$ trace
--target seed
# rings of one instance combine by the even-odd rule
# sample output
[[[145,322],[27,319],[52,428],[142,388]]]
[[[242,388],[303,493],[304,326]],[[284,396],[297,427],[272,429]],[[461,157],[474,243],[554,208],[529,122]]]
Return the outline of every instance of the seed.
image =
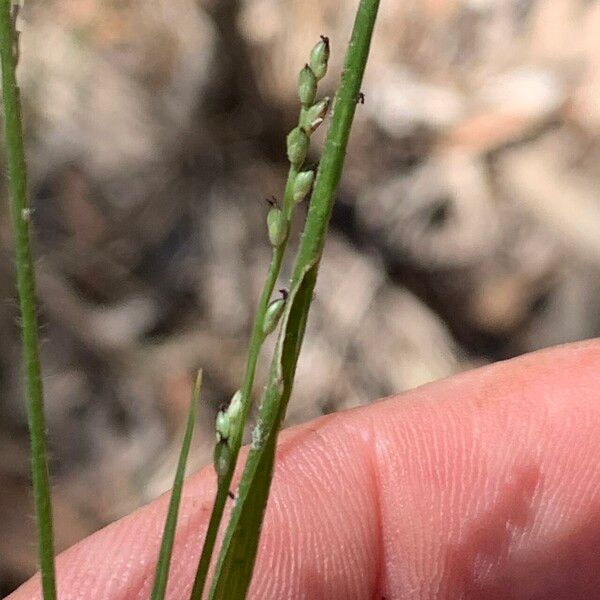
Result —
[[[267,214],[267,224],[269,239],[273,247],[278,247],[285,241],[287,234],[287,223],[282,210],[277,207],[272,207]]]
[[[296,127],[287,135],[287,153],[290,163],[295,167],[300,168],[306,157],[309,145],[309,138],[306,132],[300,127]]]
[[[309,65],[318,81],[326,75],[330,51],[329,37],[321,36],[321,39],[313,48],[310,55]]]
[[[298,94],[300,101],[303,106],[310,106],[314,102],[317,90],[317,80],[311,68],[306,64],[299,74],[298,81]]]

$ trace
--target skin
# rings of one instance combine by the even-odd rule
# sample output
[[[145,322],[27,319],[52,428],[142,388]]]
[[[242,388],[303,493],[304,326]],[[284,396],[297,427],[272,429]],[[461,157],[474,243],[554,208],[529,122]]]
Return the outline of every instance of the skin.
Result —
[[[459,375],[366,407],[332,415],[282,433],[277,466],[250,597],[254,599],[482,599],[600,599],[600,342],[593,341],[547,350]],[[163,497],[97,533],[62,554],[57,562],[60,600],[83,599],[148,599],[168,497]],[[187,598],[207,521],[216,480],[210,468],[190,478],[185,487],[168,595],[171,600]],[[39,599],[39,581],[35,577],[10,596],[10,600]]]

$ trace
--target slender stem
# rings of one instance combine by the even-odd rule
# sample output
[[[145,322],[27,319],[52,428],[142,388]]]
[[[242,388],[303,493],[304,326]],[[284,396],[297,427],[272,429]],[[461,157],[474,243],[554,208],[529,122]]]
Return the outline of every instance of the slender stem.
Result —
[[[207,531],[190,598],[194,600],[201,600],[208,571],[214,548],[219,527],[223,514],[229,491],[226,486],[219,486],[215,499]]]
[[[219,484],[200,558],[191,595],[191,600],[201,600],[211,559],[229,491],[243,435],[243,426],[248,416],[251,395],[257,363],[264,337],[262,329],[265,313],[280,271],[284,250],[284,245],[273,249],[273,253],[267,276],[256,312],[251,335],[243,384],[241,390],[242,416],[240,420],[242,424],[238,431],[232,432],[230,444],[231,448],[230,469]]]
[[[213,600],[235,600],[245,597],[254,565],[262,520],[267,501],[273,466],[277,436],[292,389],[293,380],[329,222],[334,202],[334,195],[340,180],[342,168],[379,4],[379,0],[361,0],[347,53],[341,84],[336,95],[331,126],[328,132],[294,269],[289,297],[282,320],[282,326],[271,368],[269,381],[262,399],[258,422],[260,434],[250,450],[238,491],[238,497],[226,531],[209,597]]]
[[[291,220],[294,206],[293,195],[293,188],[294,182],[299,171],[294,165],[290,166],[284,194],[283,208],[287,221],[288,219],[288,225]]]
[[[5,136],[7,155],[8,187],[11,217],[15,239],[17,282],[20,306],[23,352],[25,371],[28,419],[31,449],[32,476],[43,594],[44,600],[54,600],[56,596],[53,531],[50,486],[46,454],[45,428],[36,307],[35,281],[29,231],[31,216],[27,198],[26,168],[24,154],[19,88],[16,79],[16,38],[11,11],[11,0],[0,0],[0,55],[5,122]]]
[[[287,243],[287,236],[284,243],[273,249],[272,257],[264,286],[256,311],[252,328],[244,377],[241,389],[242,410],[239,427],[231,434],[230,445],[230,469],[220,482],[213,506],[191,594],[191,600],[201,600],[219,528],[229,493],[229,489],[242,442],[244,427],[248,417],[251,396],[255,377],[256,367],[265,336],[262,328],[266,311],[278,278]],[[288,224],[288,237],[290,223],[292,218],[293,200],[292,195],[293,183],[299,171],[292,165],[289,171],[284,194],[284,209]]]

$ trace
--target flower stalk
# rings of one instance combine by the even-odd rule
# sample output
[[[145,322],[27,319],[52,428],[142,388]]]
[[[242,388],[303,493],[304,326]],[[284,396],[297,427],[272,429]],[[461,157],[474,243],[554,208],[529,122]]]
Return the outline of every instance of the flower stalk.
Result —
[[[246,595],[251,579],[274,466],[276,442],[292,389],[294,375],[307,321],[320,261],[334,201],[334,195],[340,180],[345,154],[368,55],[380,0],[361,0],[347,52],[341,84],[336,94],[334,115],[327,135],[312,194],[304,230],[296,258],[290,290],[283,315],[268,382],[262,397],[257,424],[253,433],[253,439],[219,557],[210,593],[209,600],[242,600]],[[317,61],[326,44],[328,56],[329,44],[323,41],[322,51],[312,53]]]
[[[315,62],[312,57],[316,51],[320,78],[313,73],[307,64],[300,72],[298,80],[298,92],[301,102],[298,124],[287,136],[287,154],[290,163],[282,207],[272,206],[267,216],[267,230],[272,249],[272,257],[263,290],[257,307],[252,329],[244,378],[240,391],[241,410],[234,426],[230,428],[226,442],[221,439],[215,446],[215,466],[217,473],[217,491],[191,595],[191,600],[201,600],[218,531],[227,499],[231,495],[230,487],[242,441],[244,427],[248,416],[257,362],[262,345],[267,336],[275,330],[286,305],[286,298],[271,300],[280,271],[287,244],[295,206],[308,194],[314,177],[311,171],[301,171],[309,149],[311,133],[316,129],[303,127],[303,116],[307,110],[311,110],[317,91],[317,80],[326,75],[329,41],[325,52],[323,38],[311,52],[311,62]]]
[[[43,600],[56,600],[56,589],[51,494],[47,456],[43,392],[39,348],[35,277],[30,237],[32,215],[27,196],[27,180],[22,127],[20,93],[16,78],[16,70],[18,59],[18,35],[15,27],[17,7],[9,0],[0,0],[0,59],[2,75],[2,90],[4,109],[4,128],[7,162],[7,181],[12,227],[15,240],[17,283],[19,299],[28,422],[30,441],[31,466]]]

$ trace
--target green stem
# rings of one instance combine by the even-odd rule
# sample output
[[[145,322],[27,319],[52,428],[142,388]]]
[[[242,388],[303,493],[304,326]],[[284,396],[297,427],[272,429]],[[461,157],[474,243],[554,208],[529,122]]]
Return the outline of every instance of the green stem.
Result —
[[[191,595],[191,600],[201,600],[212,555],[223,514],[242,441],[243,429],[249,410],[251,393],[253,385],[257,363],[264,337],[262,326],[267,307],[273,292],[280,271],[285,244],[274,249],[268,273],[257,309],[251,334],[244,379],[241,391],[242,412],[240,421],[241,425],[239,429],[232,433],[230,441],[231,451],[230,468],[219,484],[215,498],[199,562]]]
[[[31,216],[27,198],[26,168],[24,154],[19,87],[16,80],[16,60],[15,55],[16,39],[11,11],[11,0],[0,0],[0,56],[4,107],[9,199],[12,224],[15,238],[17,283],[20,305],[23,351],[25,370],[28,420],[30,437],[33,488],[38,536],[39,556],[44,600],[54,600],[56,596],[53,531],[50,486],[46,454],[45,428],[36,307],[35,281],[29,231]]]
[[[290,167],[284,193],[283,210],[289,225],[291,222],[294,206],[293,195],[293,190],[294,182],[299,172],[297,168],[292,165]]]
[[[230,487],[242,442],[244,427],[248,416],[257,363],[264,340],[263,325],[265,314],[278,278],[289,235],[289,227],[293,213],[293,200],[292,196],[293,184],[298,172],[295,166],[290,166],[284,194],[283,206],[288,224],[288,235],[284,243],[273,249],[272,257],[263,290],[255,314],[250,340],[244,377],[241,389],[242,410],[239,427],[232,434],[229,442],[230,446],[230,469],[220,481],[211,514],[191,594],[191,600],[201,600],[219,528],[228,496]]]
[[[292,389],[293,380],[329,222],[334,202],[334,195],[340,180],[348,140],[365,67],[380,0],[361,0],[347,53],[342,79],[335,101],[332,122],[328,132],[294,269],[289,297],[282,320],[282,325],[270,373],[270,378],[263,396],[258,422],[259,432],[250,450],[238,491],[238,496],[224,538],[210,595],[211,600],[237,600],[245,597],[250,582],[271,480],[277,436]]]

